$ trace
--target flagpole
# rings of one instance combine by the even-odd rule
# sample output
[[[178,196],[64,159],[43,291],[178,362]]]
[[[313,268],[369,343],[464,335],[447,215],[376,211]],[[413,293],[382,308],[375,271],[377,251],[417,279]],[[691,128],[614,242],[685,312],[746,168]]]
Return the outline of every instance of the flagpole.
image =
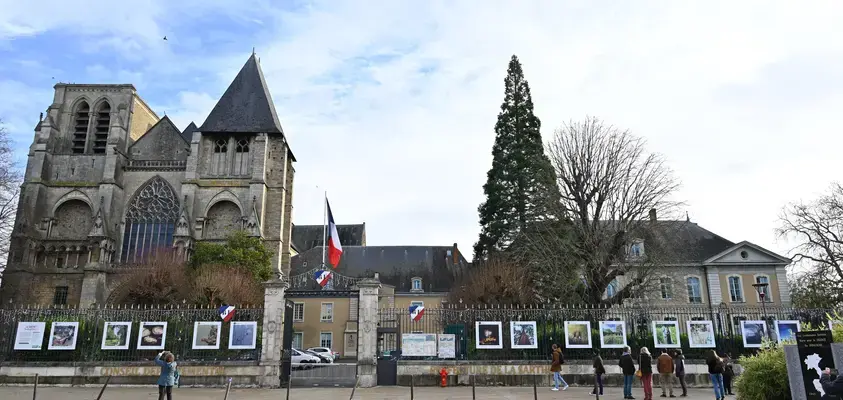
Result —
[[[323,270],[325,269],[326,250],[327,230],[327,191],[324,192],[323,216],[323,236],[322,257],[322,261],[321,265]]]

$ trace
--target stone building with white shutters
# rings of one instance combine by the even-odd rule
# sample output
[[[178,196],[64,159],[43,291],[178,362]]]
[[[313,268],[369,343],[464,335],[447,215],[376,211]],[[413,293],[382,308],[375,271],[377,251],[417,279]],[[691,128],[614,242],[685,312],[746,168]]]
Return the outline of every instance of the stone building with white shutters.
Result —
[[[0,290],[2,304],[69,304],[87,306],[108,301],[122,265],[138,263],[158,249],[171,248],[186,259],[197,241],[222,241],[234,230],[245,230],[250,235],[262,238],[274,255],[273,264],[282,273],[289,271],[292,201],[295,159],[280,123],[257,58],[253,53],[200,127],[192,123],[182,131],[167,117],[160,118],[139,96],[131,84],[57,84],[52,102],[37,124],[29,153],[7,266]]]

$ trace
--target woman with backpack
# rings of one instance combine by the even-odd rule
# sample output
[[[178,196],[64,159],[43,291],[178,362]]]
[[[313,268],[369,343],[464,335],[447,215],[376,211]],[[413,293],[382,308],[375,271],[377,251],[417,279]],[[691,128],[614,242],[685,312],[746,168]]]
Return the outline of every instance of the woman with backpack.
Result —
[[[161,367],[161,371],[157,382],[159,390],[159,400],[163,400],[166,392],[166,400],[172,400],[172,390],[173,386],[178,386],[179,377],[179,373],[177,369],[177,364],[174,356],[171,352],[163,351],[155,357],[155,363]]]
[[[724,387],[723,380],[724,364],[722,359],[717,354],[715,350],[711,350],[710,354],[706,361],[713,386],[716,400],[722,400],[726,397],[726,392]]]

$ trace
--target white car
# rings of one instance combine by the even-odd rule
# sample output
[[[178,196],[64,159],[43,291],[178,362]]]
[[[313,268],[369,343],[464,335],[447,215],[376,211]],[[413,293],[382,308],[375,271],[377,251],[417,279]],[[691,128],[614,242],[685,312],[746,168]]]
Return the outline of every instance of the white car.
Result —
[[[338,353],[333,351],[329,348],[325,347],[313,347],[306,350],[311,351],[316,353],[330,356],[333,360],[335,360],[341,355]]]
[[[291,361],[294,366],[298,364],[303,367],[304,366],[300,364],[316,364],[322,362],[318,357],[307,354],[295,349],[291,349]]]

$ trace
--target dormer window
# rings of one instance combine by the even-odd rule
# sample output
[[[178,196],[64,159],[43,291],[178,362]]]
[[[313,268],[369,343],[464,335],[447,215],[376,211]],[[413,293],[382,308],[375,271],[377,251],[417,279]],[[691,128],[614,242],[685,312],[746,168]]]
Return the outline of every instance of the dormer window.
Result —
[[[632,242],[629,249],[629,253],[630,257],[643,257],[645,253],[644,248],[644,244],[643,240],[637,239]]]
[[[415,291],[419,292],[423,290],[422,287],[422,279],[417,277],[411,280],[411,291]]]

